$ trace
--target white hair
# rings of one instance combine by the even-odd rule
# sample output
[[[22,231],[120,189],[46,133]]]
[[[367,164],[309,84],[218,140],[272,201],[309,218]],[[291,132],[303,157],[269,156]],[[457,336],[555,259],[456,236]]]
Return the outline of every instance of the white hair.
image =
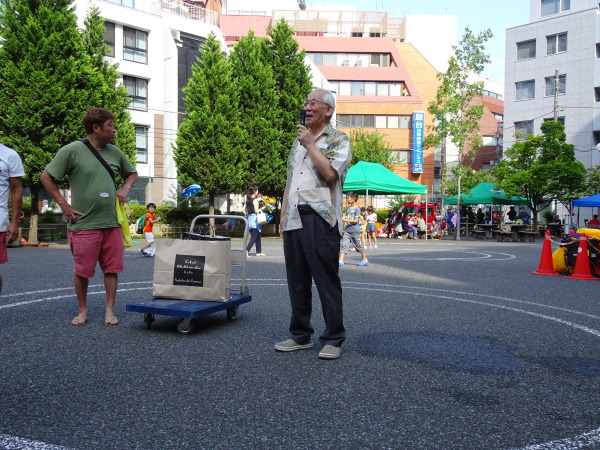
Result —
[[[324,94],[323,97],[323,103],[332,107],[334,112],[336,106],[335,97],[331,91],[323,88],[316,88],[312,91],[315,92],[321,92]]]

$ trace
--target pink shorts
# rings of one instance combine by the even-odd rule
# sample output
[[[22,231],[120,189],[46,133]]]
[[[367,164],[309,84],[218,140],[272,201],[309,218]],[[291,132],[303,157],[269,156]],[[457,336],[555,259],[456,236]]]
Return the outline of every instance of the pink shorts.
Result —
[[[84,278],[90,278],[94,276],[96,263],[98,262],[103,273],[121,273],[124,269],[124,247],[122,231],[121,227],[87,230],[68,231],[67,234],[74,262],[74,273]]]
[[[8,261],[7,250],[7,245],[6,238],[7,240],[6,232],[0,232],[0,264],[4,264]]]

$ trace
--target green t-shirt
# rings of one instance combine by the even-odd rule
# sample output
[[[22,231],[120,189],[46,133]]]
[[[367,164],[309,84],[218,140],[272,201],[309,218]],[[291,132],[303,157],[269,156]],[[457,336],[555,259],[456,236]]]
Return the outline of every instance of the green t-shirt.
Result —
[[[56,180],[61,180],[67,175],[71,190],[71,204],[74,209],[85,214],[83,217],[78,216],[77,223],[68,225],[69,230],[82,230],[111,228],[120,226],[117,221],[115,208],[116,188],[108,172],[82,141],[76,141],[61,148],[55,157],[46,168],[49,174]],[[107,144],[104,149],[97,151],[114,171],[125,178],[136,170],[120,149],[113,145]]]

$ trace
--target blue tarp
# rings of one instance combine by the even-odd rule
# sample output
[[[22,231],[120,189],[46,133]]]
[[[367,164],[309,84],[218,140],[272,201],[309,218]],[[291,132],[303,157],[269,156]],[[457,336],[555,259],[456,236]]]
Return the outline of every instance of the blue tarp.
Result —
[[[596,195],[588,197],[582,198],[572,201],[572,205],[574,206],[583,207],[600,207],[600,194],[596,194]]]

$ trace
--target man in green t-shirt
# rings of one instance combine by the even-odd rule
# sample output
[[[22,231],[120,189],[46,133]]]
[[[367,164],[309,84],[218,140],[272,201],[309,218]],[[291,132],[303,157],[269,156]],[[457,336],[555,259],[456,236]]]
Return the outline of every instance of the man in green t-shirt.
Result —
[[[137,179],[137,172],[120,149],[111,144],[115,135],[114,121],[116,117],[109,111],[98,108],[91,108],[84,115],[83,122],[87,135],[87,141],[76,141],[61,148],[54,159],[48,165],[40,178],[45,189],[61,208],[64,216],[68,223],[68,238],[74,262],[74,284],[79,306],[78,314],[71,323],[77,326],[85,325],[88,316],[87,295],[89,278],[94,276],[96,262],[104,273],[104,283],[106,294],[105,325],[119,324],[114,312],[114,307],[118,283],[118,273],[123,272],[124,262],[124,246],[121,226],[117,221],[115,206],[116,198],[123,203]],[[92,152],[88,145],[92,145],[114,173],[119,173],[125,180],[124,186],[117,191],[113,179],[108,171]],[[70,185],[71,203],[67,202],[61,193],[57,183],[66,176]]]

